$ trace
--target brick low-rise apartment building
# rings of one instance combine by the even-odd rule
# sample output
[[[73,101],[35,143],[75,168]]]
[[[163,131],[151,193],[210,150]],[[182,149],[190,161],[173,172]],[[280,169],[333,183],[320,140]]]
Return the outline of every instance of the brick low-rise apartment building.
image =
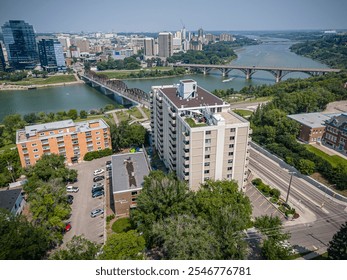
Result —
[[[340,152],[345,155],[347,155],[347,113],[343,113],[343,114],[336,116],[333,117],[325,122],[326,127],[326,131],[323,140],[324,143],[330,147]]]
[[[16,143],[20,158],[22,167],[27,167],[36,163],[36,161],[40,159],[43,154],[56,154],[64,156],[67,164],[77,163],[83,160],[85,154],[88,152],[100,150],[107,148],[111,148],[111,144],[110,129],[107,123],[101,119],[79,122],[75,122],[72,120],[67,120],[61,121],[27,126],[23,129],[17,130],[16,137]]]

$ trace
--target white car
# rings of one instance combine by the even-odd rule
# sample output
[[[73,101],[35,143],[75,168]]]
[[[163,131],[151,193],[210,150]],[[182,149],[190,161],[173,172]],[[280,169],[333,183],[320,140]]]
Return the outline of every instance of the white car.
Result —
[[[98,169],[96,170],[95,170],[93,174],[95,175],[93,176],[97,176],[100,175],[104,173],[104,169]]]
[[[104,210],[100,208],[96,209],[91,211],[91,217],[93,218],[103,214],[104,212]]]
[[[79,189],[78,187],[69,185],[69,186],[66,187],[66,191],[68,192],[72,192],[76,193],[80,190]]]

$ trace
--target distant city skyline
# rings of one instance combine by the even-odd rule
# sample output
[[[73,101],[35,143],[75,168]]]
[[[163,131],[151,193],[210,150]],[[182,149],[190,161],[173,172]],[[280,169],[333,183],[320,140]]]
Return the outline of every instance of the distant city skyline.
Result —
[[[150,0],[144,1],[135,0],[129,1],[101,0],[103,1],[81,0],[70,1],[66,0],[55,1],[51,0],[2,0],[0,6],[0,26],[9,20],[24,20],[34,26],[36,33],[51,32],[154,32],[178,30],[185,26],[187,30],[195,31],[201,27],[205,30],[224,30],[247,31],[274,30],[342,29],[347,29],[347,19],[345,14],[347,10],[347,0],[264,0],[260,1],[256,0],[241,1],[229,0],[218,0],[212,1],[196,0],[184,1],[180,0],[174,1],[163,0],[159,1]]]

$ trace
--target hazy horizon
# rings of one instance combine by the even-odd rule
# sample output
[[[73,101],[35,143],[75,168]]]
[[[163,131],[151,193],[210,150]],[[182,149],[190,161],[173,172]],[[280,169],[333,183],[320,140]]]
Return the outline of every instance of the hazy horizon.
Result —
[[[1,26],[9,20],[24,20],[33,26],[37,33],[51,33],[66,32],[77,33],[84,32],[147,33],[155,33],[167,30],[172,31],[181,29],[184,25],[188,31],[195,31],[201,28],[208,31],[234,31],[238,32],[257,31],[303,31],[347,29],[347,19],[345,15],[347,8],[347,1],[341,0],[293,0],[289,1],[271,0],[265,0],[261,1],[251,0],[244,2],[232,0],[222,0],[208,1],[196,0],[186,1],[178,0],[173,2],[167,0],[157,1],[153,0],[141,1],[137,0],[120,2],[112,0],[104,0],[97,2],[90,0],[78,0],[74,1],[62,0],[58,2],[53,0],[2,0],[0,7]]]

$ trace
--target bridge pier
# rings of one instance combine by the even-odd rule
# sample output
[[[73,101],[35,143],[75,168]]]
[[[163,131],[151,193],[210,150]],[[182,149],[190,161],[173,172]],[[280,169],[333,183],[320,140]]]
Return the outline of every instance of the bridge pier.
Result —
[[[279,83],[281,81],[282,77],[282,70],[277,70],[276,73],[276,83]]]

